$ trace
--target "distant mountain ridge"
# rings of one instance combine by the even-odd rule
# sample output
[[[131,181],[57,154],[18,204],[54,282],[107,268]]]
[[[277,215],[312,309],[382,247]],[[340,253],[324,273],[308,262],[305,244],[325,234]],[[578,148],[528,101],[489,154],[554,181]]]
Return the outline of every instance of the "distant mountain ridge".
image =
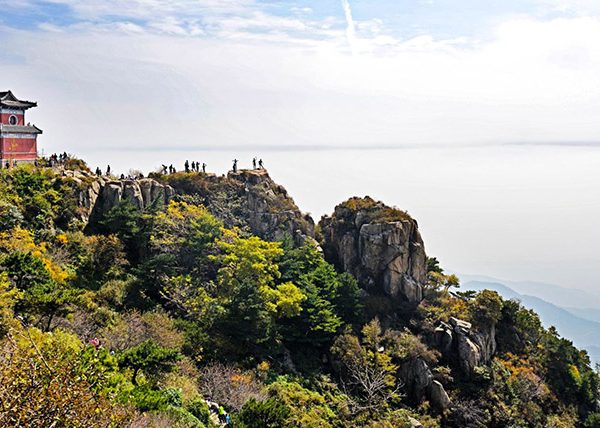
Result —
[[[557,285],[534,281],[514,281],[495,278],[489,276],[462,274],[456,273],[461,279],[463,283],[474,281],[479,282],[499,283],[505,285],[519,294],[523,295],[536,296],[546,301],[562,308],[569,308],[578,309],[580,308],[597,310],[600,317],[600,293],[573,288],[564,287]]]
[[[587,350],[593,362],[600,363],[600,323],[577,315],[578,309],[565,309],[538,297],[519,293],[510,287],[500,282],[477,281],[468,281],[461,285],[461,289],[479,291],[486,289],[497,291],[503,297],[507,299],[517,299],[526,307],[533,310],[539,315],[541,320],[545,327],[555,326],[562,336],[572,340],[576,346]]]

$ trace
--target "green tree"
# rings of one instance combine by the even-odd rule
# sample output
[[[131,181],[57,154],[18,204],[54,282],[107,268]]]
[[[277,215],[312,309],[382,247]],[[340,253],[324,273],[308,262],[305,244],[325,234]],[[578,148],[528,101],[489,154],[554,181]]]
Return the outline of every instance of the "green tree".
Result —
[[[280,283],[280,274],[276,259],[282,256],[283,252],[279,243],[262,241],[259,237],[241,238],[233,231],[225,231],[222,239],[217,242],[221,254],[211,257],[219,267],[216,280],[218,296],[227,312],[221,323],[221,332],[234,338],[237,344],[244,343],[249,347],[257,343],[263,343],[273,338],[275,333],[275,320],[296,316],[303,310],[301,306],[306,297],[299,288],[290,282]]]
[[[43,261],[30,253],[15,251],[7,256],[2,263],[16,288],[23,292],[16,306],[17,310],[39,317],[38,322],[46,332],[50,330],[55,316],[68,314],[72,310],[72,305],[76,302],[79,291],[69,287],[65,284],[52,279]]]
[[[494,325],[499,321],[502,316],[503,300],[497,292],[490,290],[483,290],[476,295],[474,299],[469,302],[469,312],[471,320],[477,325],[475,326],[487,327]]]
[[[182,358],[178,350],[169,348],[162,347],[152,340],[147,340],[139,345],[124,351],[118,356],[119,365],[124,368],[128,368],[132,370],[132,383],[137,386],[137,375],[141,370],[148,378],[155,378],[160,375],[171,371],[175,368],[175,364]]]

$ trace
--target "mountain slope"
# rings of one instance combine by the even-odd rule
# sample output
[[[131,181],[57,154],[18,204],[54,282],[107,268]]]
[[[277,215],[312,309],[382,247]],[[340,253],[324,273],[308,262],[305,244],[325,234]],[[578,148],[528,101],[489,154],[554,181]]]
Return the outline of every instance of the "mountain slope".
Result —
[[[504,284],[496,282],[470,281],[462,285],[462,289],[469,290],[479,291],[487,289],[496,291],[506,299],[517,299],[525,306],[535,311],[540,317],[545,327],[555,326],[561,335],[573,341],[576,346],[587,349],[593,361],[600,362],[600,323],[596,322],[577,316],[573,313],[537,297],[521,294]]]

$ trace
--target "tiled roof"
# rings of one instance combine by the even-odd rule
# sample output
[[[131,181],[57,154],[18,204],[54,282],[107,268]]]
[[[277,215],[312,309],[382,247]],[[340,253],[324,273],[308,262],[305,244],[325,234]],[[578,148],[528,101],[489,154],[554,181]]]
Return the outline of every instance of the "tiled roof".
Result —
[[[14,125],[10,125],[0,124],[0,133],[14,133],[37,134],[41,134],[43,130],[41,130],[34,125],[22,126]]]
[[[2,106],[16,108],[25,108],[25,109],[37,106],[37,103],[29,101],[21,100],[17,99],[11,91],[6,91],[0,92],[0,105]]]

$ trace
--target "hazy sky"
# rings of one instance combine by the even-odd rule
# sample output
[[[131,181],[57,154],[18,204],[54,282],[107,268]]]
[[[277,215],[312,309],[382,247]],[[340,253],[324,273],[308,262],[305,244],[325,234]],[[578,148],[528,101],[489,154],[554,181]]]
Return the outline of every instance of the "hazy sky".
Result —
[[[352,194],[370,194],[408,210],[418,219],[429,250],[454,270],[519,279],[537,279],[590,289],[597,287],[600,274],[600,172],[600,2],[593,0],[318,0],[309,1],[211,0],[0,0],[0,90],[11,89],[17,96],[38,101],[39,105],[27,118],[44,130],[39,143],[46,153],[67,150],[90,160],[93,167],[110,163],[116,168],[152,169],[162,162],[180,162],[192,154],[224,172],[232,156],[265,156],[275,179],[288,187],[301,206],[318,217]]]

